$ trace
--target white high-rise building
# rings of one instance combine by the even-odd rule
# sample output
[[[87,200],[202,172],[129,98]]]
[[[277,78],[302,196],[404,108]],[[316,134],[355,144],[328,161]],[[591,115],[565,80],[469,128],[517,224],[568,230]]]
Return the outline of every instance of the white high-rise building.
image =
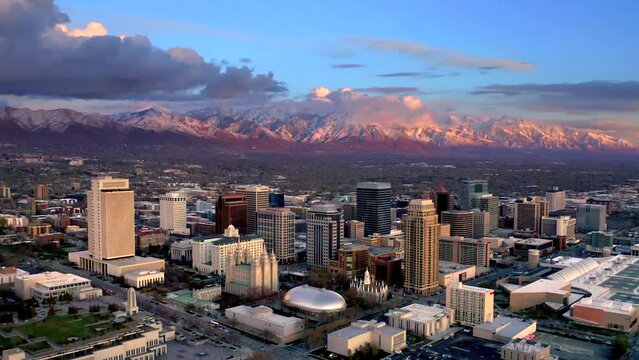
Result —
[[[566,206],[566,191],[559,191],[558,187],[554,187],[546,192],[546,199],[548,202],[549,212],[564,210]]]
[[[108,260],[135,256],[134,195],[134,191],[129,189],[129,179],[114,179],[110,177],[102,177],[91,179],[91,190],[87,191],[88,248],[91,256],[99,260]]]
[[[542,217],[541,231],[541,235],[550,236],[566,236],[567,240],[575,239],[576,227],[576,219],[572,218],[569,216],[551,217],[547,217]]]
[[[459,282],[452,282],[447,286],[446,293],[446,307],[454,310],[455,318],[460,324],[467,326],[472,326],[487,322],[492,322],[494,314],[494,290],[465,285]]]
[[[263,238],[268,252],[275,254],[279,262],[290,262],[294,261],[296,256],[294,247],[295,233],[295,216],[293,212],[285,208],[266,208],[257,211],[257,235]]]
[[[245,195],[247,200],[247,234],[255,234],[257,230],[257,210],[267,208],[269,207],[269,187],[260,185],[238,185],[234,188],[236,193]]]
[[[188,235],[190,232],[186,225],[186,204],[187,200],[186,197],[178,193],[168,193],[159,197],[160,205],[160,228],[169,231],[168,232]]]

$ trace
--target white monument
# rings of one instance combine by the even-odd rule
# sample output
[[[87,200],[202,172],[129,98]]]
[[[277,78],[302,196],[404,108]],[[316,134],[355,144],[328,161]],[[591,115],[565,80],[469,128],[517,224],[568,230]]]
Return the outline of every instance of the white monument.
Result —
[[[136,293],[134,288],[130,287],[127,291],[127,300],[125,304],[125,309],[128,316],[131,316],[138,313],[139,309],[138,309],[136,297]]]

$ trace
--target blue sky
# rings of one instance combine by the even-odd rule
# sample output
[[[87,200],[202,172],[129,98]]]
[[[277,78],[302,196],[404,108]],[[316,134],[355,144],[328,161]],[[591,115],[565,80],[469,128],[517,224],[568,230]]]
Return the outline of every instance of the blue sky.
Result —
[[[274,99],[304,99],[312,88],[323,86],[333,90],[346,87],[371,96],[419,96],[429,108],[441,112],[520,116],[543,120],[593,122],[601,119],[639,122],[639,54],[637,20],[639,5],[636,1],[406,1],[400,2],[378,1],[185,1],[115,0],[105,1],[58,0],[54,2],[69,18],[68,28],[84,28],[89,21],[101,22],[111,35],[145,35],[154,47],[166,50],[175,47],[191,48],[201,55],[204,60],[222,66],[249,67],[254,75],[272,72],[274,81],[281,82],[286,91],[273,91]],[[405,76],[379,76],[400,73]],[[79,97],[86,98],[86,90]]]

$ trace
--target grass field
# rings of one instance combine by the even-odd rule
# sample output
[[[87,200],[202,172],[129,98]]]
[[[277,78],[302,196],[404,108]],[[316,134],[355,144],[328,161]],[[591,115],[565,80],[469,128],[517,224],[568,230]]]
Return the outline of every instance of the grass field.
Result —
[[[26,351],[31,353],[43,350],[49,349],[51,346],[45,341],[38,341],[40,342],[32,343],[20,346],[20,348]]]
[[[24,340],[20,337],[16,335],[12,336],[8,336],[6,337],[2,335],[0,335],[0,352],[9,349],[14,348],[20,345],[25,343],[25,340]]]
[[[113,327],[110,321],[112,315],[109,313],[103,313],[97,314],[92,313],[88,314],[66,315],[49,317],[42,321],[13,328],[13,331],[18,331],[26,335],[31,339],[41,337],[45,337],[58,344],[63,344],[71,337],[76,337],[82,339],[86,339],[103,334],[103,333],[112,329]]]

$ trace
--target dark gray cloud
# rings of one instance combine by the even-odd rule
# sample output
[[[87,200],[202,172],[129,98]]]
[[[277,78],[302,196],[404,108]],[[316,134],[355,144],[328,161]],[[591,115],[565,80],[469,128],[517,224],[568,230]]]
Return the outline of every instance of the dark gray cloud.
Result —
[[[480,87],[470,93],[477,95],[500,95],[508,98],[515,103],[519,103],[532,110],[554,112],[558,111],[574,113],[603,112],[634,112],[639,111],[639,81],[626,81],[622,82],[612,81],[590,81],[592,82],[574,83],[534,84],[504,85],[498,84]]]
[[[239,60],[241,61],[239,62],[246,64],[252,63],[252,60],[249,58],[243,58]]]
[[[334,64],[330,66],[334,69],[343,69],[362,68],[367,66],[363,64],[350,63],[347,63],[343,64]]]
[[[92,32],[88,29],[75,32],[58,26],[69,22],[69,17],[60,11],[52,0],[5,0],[0,3],[0,94],[25,95],[95,99],[163,99],[172,98],[181,99],[204,98],[223,99],[246,96],[265,97],[287,91],[285,84],[275,80],[272,74],[257,75],[248,67],[224,66],[205,61],[195,50],[184,48],[175,48],[163,50],[153,46],[146,36],[119,37]]]
[[[355,91],[363,93],[387,94],[405,94],[409,93],[414,94],[420,92],[420,89],[416,87],[395,87],[391,86],[389,87],[371,87],[354,89]]]

